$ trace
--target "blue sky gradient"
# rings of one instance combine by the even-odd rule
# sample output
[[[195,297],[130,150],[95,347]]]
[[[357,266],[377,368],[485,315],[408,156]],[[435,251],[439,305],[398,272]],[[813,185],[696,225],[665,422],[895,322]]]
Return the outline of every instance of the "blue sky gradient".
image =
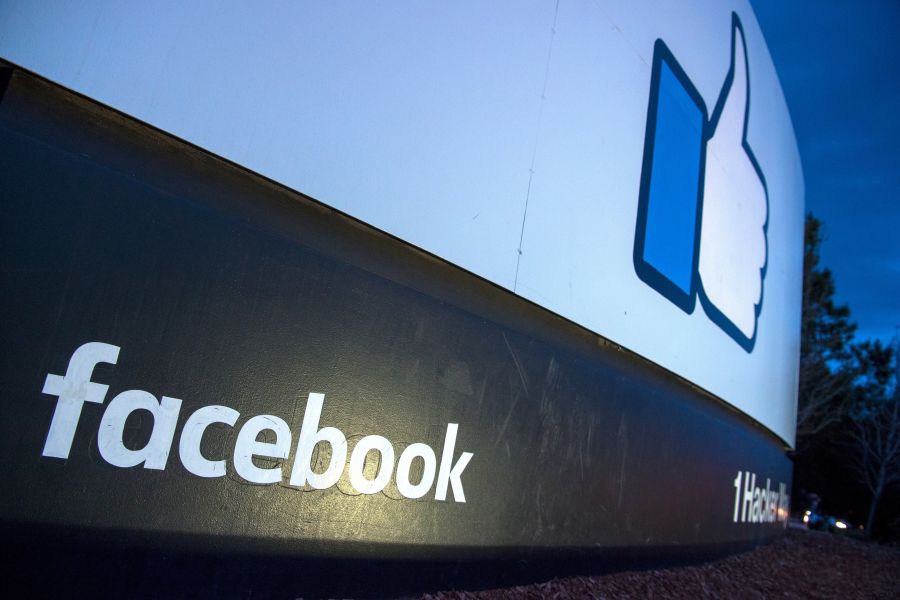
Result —
[[[832,269],[836,280],[838,301],[848,304],[859,327],[857,337],[891,339],[900,323],[900,142],[900,3],[893,0],[863,0],[859,2],[754,0],[753,5],[777,70],[789,106],[801,154],[806,185],[806,208],[824,221],[826,237],[822,253],[824,265]]]

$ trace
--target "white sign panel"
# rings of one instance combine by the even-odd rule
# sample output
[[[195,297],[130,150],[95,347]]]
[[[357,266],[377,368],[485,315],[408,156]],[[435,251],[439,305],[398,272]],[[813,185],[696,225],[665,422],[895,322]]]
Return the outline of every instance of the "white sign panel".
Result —
[[[0,56],[286,184],[494,282],[640,354],[737,407],[791,444],[794,438],[802,267],[803,180],[790,117],[763,37],[747,1],[613,2],[602,0],[527,2],[243,4],[79,2],[46,4],[11,0],[0,7]]]

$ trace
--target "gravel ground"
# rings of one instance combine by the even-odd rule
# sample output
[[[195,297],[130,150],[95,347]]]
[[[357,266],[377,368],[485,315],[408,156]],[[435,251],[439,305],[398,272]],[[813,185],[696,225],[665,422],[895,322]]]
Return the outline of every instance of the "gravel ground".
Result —
[[[426,600],[463,599],[549,598],[626,598],[839,598],[843,600],[854,598],[900,598],[900,550],[820,532],[789,530],[785,538],[755,550],[703,565],[660,570],[626,572],[594,577],[577,577],[556,579],[540,584],[475,592],[442,592],[424,595]]]

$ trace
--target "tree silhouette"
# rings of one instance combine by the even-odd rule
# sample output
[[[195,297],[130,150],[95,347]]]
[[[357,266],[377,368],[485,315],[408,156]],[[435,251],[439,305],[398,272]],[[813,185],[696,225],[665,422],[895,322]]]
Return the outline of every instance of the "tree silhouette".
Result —
[[[891,346],[883,346],[879,341],[862,343],[855,348],[860,375],[860,379],[855,390],[855,403],[851,415],[852,425],[849,435],[852,451],[853,466],[871,496],[865,527],[867,533],[871,535],[875,514],[883,493],[892,486],[900,483],[900,384],[900,363],[897,359],[898,342],[896,339]]]
[[[823,234],[821,221],[810,213],[806,217],[804,241],[803,290],[800,369],[799,378],[797,427],[798,451],[808,438],[817,434],[828,426],[841,420],[846,413],[855,376],[851,343],[856,327],[850,320],[850,311],[846,305],[836,305],[834,301],[835,285],[831,271],[820,266],[820,248]]]

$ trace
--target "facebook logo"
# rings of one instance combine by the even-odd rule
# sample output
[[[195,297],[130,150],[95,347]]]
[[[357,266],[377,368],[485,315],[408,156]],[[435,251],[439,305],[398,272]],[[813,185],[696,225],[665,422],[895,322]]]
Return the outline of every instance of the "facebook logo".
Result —
[[[731,66],[711,115],[701,95],[665,43],[657,39],[654,52],[634,252],[634,266],[638,277],[688,314],[693,312],[698,298],[707,316],[749,353],[755,344],[767,259],[768,200],[765,179],[746,138],[750,98],[750,85],[744,32],[737,15],[733,15],[731,54]]]

